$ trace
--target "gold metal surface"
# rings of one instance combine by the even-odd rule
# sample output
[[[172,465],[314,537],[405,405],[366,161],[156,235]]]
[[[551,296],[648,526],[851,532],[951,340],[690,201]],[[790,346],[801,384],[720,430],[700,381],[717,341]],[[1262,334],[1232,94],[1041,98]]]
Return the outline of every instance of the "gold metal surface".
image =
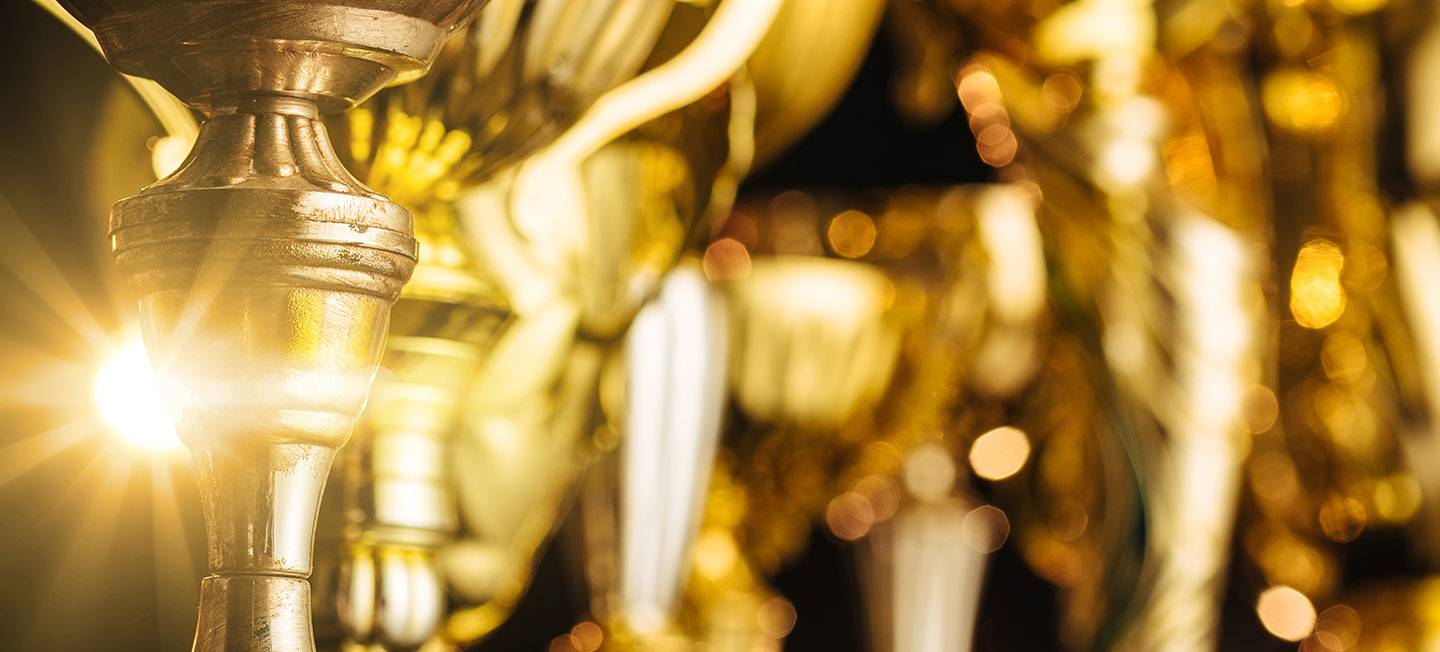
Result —
[[[448,461],[470,386],[509,316],[506,301],[475,272],[474,263],[449,225],[455,221],[443,204],[430,206],[417,225],[417,235],[426,252],[392,312],[391,330],[381,368],[355,440],[348,446],[345,484],[348,543],[338,584],[339,614],[351,641],[364,644],[379,642],[387,649],[415,649],[429,640],[446,615],[447,594],[438,556],[458,528]]]
[[[332,3],[262,4],[223,2],[70,2],[64,6],[94,32],[109,61],[120,71],[154,79],[191,106],[208,114],[189,157],[176,172],[112,209],[111,233],[117,264],[140,299],[142,327],[168,408],[194,457],[204,505],[211,575],[203,581],[195,651],[312,650],[308,585],[316,512],[334,453],[348,438],[380,359],[392,305],[415,264],[410,213],[361,185],[338,163],[318,113],[347,108],[387,84],[421,76],[452,29],[479,7],[477,2],[363,5]]]

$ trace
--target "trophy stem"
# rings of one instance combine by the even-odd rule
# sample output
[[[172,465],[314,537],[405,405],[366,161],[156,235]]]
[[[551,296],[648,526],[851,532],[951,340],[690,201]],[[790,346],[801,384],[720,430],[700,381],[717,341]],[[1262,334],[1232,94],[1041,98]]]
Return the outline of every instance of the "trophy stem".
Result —
[[[310,586],[306,580],[292,577],[257,575],[241,575],[233,576],[213,575],[202,580],[200,606],[196,637],[192,652],[311,652],[315,651],[310,615]]]
[[[202,444],[193,449],[207,527],[209,576],[203,580],[194,652],[307,652],[314,649],[310,612],[310,589],[311,551],[320,498],[336,450],[323,445],[296,443],[228,445]]]

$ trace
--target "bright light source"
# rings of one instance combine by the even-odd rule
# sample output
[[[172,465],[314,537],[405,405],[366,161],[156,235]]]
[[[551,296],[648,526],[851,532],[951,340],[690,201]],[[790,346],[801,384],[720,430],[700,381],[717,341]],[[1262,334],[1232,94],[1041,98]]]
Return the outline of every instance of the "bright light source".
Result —
[[[142,343],[137,340],[117,351],[100,369],[94,387],[95,400],[105,420],[118,435],[136,445],[157,450],[180,445],[172,420],[161,402],[158,386]]]

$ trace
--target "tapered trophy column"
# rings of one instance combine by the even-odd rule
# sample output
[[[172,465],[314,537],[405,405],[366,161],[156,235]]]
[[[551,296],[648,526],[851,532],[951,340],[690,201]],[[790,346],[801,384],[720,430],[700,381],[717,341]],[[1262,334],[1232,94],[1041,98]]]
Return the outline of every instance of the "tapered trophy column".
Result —
[[[347,109],[386,85],[420,77],[452,30],[481,4],[480,0],[405,1],[65,0],[65,7],[95,33],[110,62],[119,71],[155,80],[208,117],[189,158],[175,173],[112,208],[111,233],[117,264],[139,297],[144,336],[179,434],[194,456],[206,520],[210,575],[203,580],[195,652],[307,652],[313,649],[308,578],[318,503],[335,451],[344,444],[364,403],[384,346],[390,308],[414,268],[416,252],[411,213],[361,185],[338,163],[318,114]]]

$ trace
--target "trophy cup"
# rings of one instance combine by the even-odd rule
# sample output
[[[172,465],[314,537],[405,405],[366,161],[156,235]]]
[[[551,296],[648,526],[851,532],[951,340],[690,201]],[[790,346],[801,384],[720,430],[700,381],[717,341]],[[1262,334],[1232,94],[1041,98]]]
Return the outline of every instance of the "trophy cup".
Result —
[[[203,580],[195,650],[312,650],[308,577],[316,512],[331,463],[363,406],[380,357],[392,305],[415,263],[410,213],[356,182],[337,160],[319,115],[351,107],[386,85],[420,78],[454,28],[479,8],[474,1],[439,2],[420,7],[399,3],[260,3],[220,2],[67,2],[64,7],[94,32],[108,60],[120,71],[154,79],[192,107],[207,114],[189,158],[172,174],[112,208],[111,233],[117,264],[141,299],[142,330],[181,438],[192,451],[204,505],[211,574]]]
[[[464,356],[471,374],[426,372],[390,387],[446,392],[443,410],[437,403],[388,415],[386,386],[379,385],[370,416],[373,454],[353,457],[349,541],[340,572],[340,619],[353,642],[407,650],[433,638],[436,645],[468,645],[501,621],[528,581],[530,562],[559,508],[577,457],[578,434],[587,429],[600,360],[664,269],[672,265],[691,223],[708,202],[709,187],[693,184],[682,172],[694,163],[648,143],[601,147],[617,135],[718,86],[768,24],[775,2],[731,2],[709,22],[684,20],[700,11],[664,3],[543,3],[522,13],[525,3],[498,3],[443,55],[426,85],[382,94],[374,105],[348,115],[341,130],[366,181],[413,204],[437,207],[437,230],[477,255],[470,274],[496,286],[490,313],[513,313],[505,330],[486,351]],[[580,177],[595,175],[588,203],[532,206]],[[481,604],[455,613],[436,631],[446,606],[446,582],[461,601]],[[459,543],[447,546],[455,527],[449,477],[453,478],[465,527]],[[630,88],[654,87],[653,75],[671,76],[663,91],[639,99]],[[582,229],[543,237],[532,230],[537,224],[574,225]],[[659,33],[668,14],[671,24],[706,25],[699,33]],[[400,445],[395,437],[419,429],[431,433],[424,445]],[[462,335],[415,332],[400,340],[402,350],[415,335],[433,343]],[[558,254],[583,260],[584,277],[549,257]],[[657,186],[633,195],[616,192],[633,184],[626,174]],[[505,164],[559,136],[520,167]],[[493,92],[474,93],[476,78],[495,79]],[[516,267],[513,261],[537,254],[541,265]],[[416,500],[426,505],[423,526],[416,526]],[[661,61],[632,81],[647,57]],[[518,33],[510,41],[491,38],[495,30]],[[430,319],[421,329],[445,328],[445,319]],[[381,486],[382,474],[409,479]],[[443,216],[452,201],[461,220]],[[577,243],[572,235],[591,233],[594,241]],[[388,578],[380,565],[385,558],[394,559]],[[676,216],[657,208],[674,201]],[[714,102],[697,110],[716,113]],[[391,351],[413,359],[415,352]]]
[[[672,272],[657,299],[638,316],[625,345],[623,407],[607,410],[609,427],[621,434],[616,454],[591,468],[580,496],[585,542],[584,559],[592,591],[590,617],[598,621],[607,647],[615,649],[660,649],[702,640],[683,603],[692,547],[699,525],[724,407],[725,342],[723,302],[696,260]],[[773,24],[744,67],[728,83],[729,125],[717,133],[728,144],[728,160],[690,166],[698,186],[711,188],[704,222],[719,222],[730,211],[735,185],[757,159],[769,158],[819,119],[838,97],[854,71],[879,19],[880,3],[866,0],[845,2],[790,1],[783,4]],[[716,144],[687,138],[680,147],[693,162]],[[706,131],[704,112],[689,111],[681,130]],[[662,177],[649,176],[615,183],[653,183]],[[647,131],[660,134],[663,128],[656,124]]]
[[[967,649],[987,553],[999,547],[1008,532],[1003,512],[979,504],[957,461],[968,455],[979,477],[998,480],[1018,472],[1028,454],[1027,435],[1009,425],[1010,406],[1030,383],[1043,355],[1045,268],[1031,200],[1023,190],[1005,185],[932,191],[905,187],[892,195],[818,196],[789,191],[739,210],[707,250],[707,262],[727,288],[732,304],[732,388],[747,428],[731,434],[724,471],[743,492],[741,519],[716,516],[701,538],[718,547],[725,538],[715,530],[728,521],[746,559],[740,578],[767,576],[802,547],[812,519],[821,518],[833,534],[846,541],[865,540],[864,587],[871,605],[870,641],[878,650]],[[710,563],[696,561],[703,574]]]
[[[500,270],[522,298],[549,297],[518,314],[479,378],[454,448],[458,498],[463,524],[460,539],[444,555],[447,576],[460,602],[478,605],[459,609],[449,620],[442,637],[457,644],[475,640],[493,626],[526,587],[534,560],[570,499],[579,470],[616,446],[617,418],[600,421],[602,398],[609,394],[616,346],[644,301],[679,256],[686,240],[720,206],[726,206],[720,172],[733,152],[725,135],[746,115],[717,93],[652,121],[587,157],[580,167],[585,202],[553,225],[569,236],[517,239],[511,225],[537,215],[504,208],[515,179],[506,177],[468,193],[458,206],[471,234],[486,238],[487,270]],[[510,500],[498,505],[492,496],[503,489]],[[519,361],[530,361],[524,374],[513,372]],[[624,412],[611,406],[604,413],[613,417]],[[568,241],[576,234],[585,234],[583,242]]]
[[[603,92],[635,75],[656,40],[672,3],[592,2],[582,12],[576,3],[503,1],[496,4],[452,40],[423,84],[389,90],[334,121],[343,156],[366,183],[418,209],[417,232],[423,249],[414,277],[393,313],[392,332],[382,370],[344,472],[343,544],[321,554],[338,555],[334,578],[316,604],[353,644],[375,644],[390,650],[414,649],[430,640],[446,617],[448,600],[440,556],[458,527],[449,462],[464,412],[477,400],[473,386],[511,314],[509,303],[475,260],[458,228],[451,200],[564,131]]]

